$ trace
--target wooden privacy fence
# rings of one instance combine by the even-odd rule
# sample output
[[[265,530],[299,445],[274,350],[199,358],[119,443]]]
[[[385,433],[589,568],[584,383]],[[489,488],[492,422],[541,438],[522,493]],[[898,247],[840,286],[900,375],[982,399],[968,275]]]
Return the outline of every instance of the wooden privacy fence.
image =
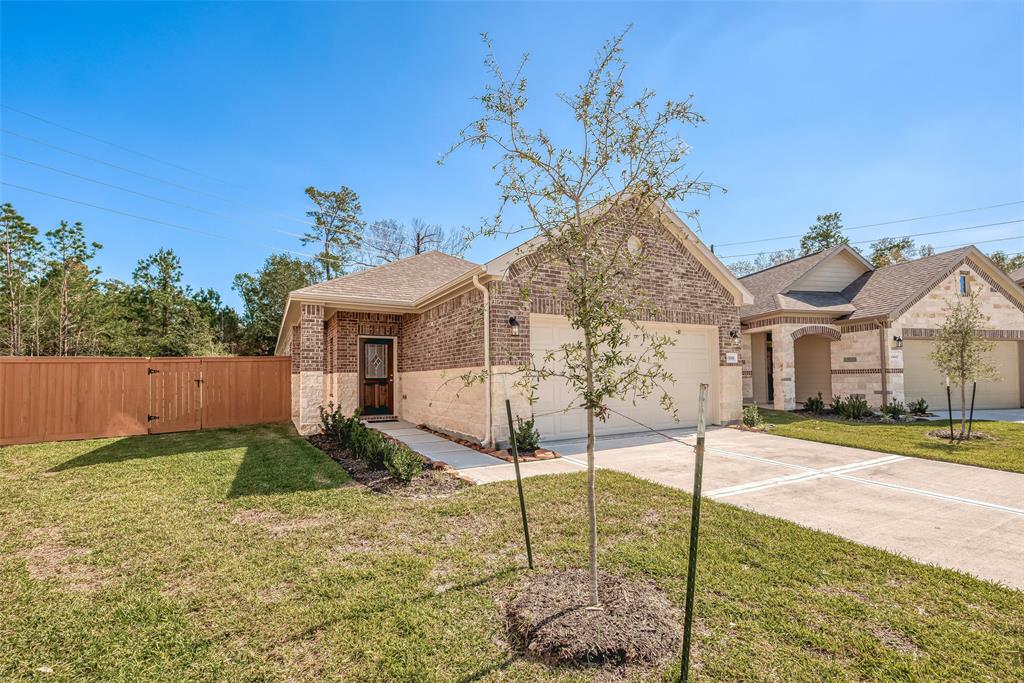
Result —
[[[290,420],[291,366],[290,357],[128,358],[71,357],[0,357],[0,445],[194,430]]]

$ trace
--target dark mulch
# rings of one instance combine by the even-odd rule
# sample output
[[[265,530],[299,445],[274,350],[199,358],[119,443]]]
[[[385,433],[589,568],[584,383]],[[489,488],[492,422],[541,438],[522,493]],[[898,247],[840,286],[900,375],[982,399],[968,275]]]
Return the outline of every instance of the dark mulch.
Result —
[[[633,676],[640,670],[657,666],[678,652],[682,637],[681,614],[658,589],[650,583],[630,580],[623,577],[600,573],[599,593],[603,609],[596,611],[585,609],[589,603],[589,572],[577,569],[533,573],[519,585],[504,610],[506,626],[513,645],[528,655],[553,665],[595,666],[620,676]]]
[[[965,431],[961,437],[959,427],[955,427],[952,432],[952,438],[958,441],[971,440],[995,440],[995,437],[985,432],[976,430],[972,430],[969,436]],[[928,436],[940,439],[951,440],[951,433],[949,428],[948,428],[931,430],[927,432]]]
[[[308,436],[308,441],[342,466],[355,481],[373,492],[395,496],[415,498],[433,498],[449,496],[471,483],[428,461],[423,471],[406,486],[390,476],[386,470],[374,470],[362,460],[354,456],[346,449],[341,448],[330,438],[321,434]]]

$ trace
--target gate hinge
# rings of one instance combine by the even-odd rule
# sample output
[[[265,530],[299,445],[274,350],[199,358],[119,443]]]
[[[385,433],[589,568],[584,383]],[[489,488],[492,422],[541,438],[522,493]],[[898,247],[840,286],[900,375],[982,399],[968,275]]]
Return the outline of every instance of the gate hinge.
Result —
[[[160,416],[154,415],[147,415],[147,421],[152,421],[160,419]]]
[[[146,373],[150,375],[154,374],[158,374],[160,371],[154,368],[148,368]]]

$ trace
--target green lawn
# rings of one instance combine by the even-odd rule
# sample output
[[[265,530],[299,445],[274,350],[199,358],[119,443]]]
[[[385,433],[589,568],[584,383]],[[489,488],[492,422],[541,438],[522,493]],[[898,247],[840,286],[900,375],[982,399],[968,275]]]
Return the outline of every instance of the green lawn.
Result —
[[[948,427],[948,422],[936,421],[886,424],[856,422],[810,417],[787,412],[763,409],[759,411],[766,421],[776,426],[772,434],[845,446],[1024,473],[1024,424],[1000,422],[975,421],[973,428],[994,436],[993,440],[978,440],[951,445],[949,441],[926,436],[927,431]],[[955,428],[959,431],[959,422],[954,420]]]
[[[553,669],[515,656],[505,644],[499,610],[501,596],[525,573],[514,484],[469,487],[443,499],[387,498],[350,484],[344,471],[282,425],[196,433],[0,448],[0,680],[189,681],[478,681],[593,680],[587,673]],[[696,648],[699,680],[942,680],[1018,680],[1024,673],[1011,651],[1024,648],[1024,594],[949,571],[930,567],[767,517],[708,500],[704,502]],[[685,582],[689,496],[622,474],[599,471],[601,562],[608,569],[653,581],[681,605]],[[536,555],[542,566],[578,566],[586,557],[583,474],[529,479],[526,484]]]

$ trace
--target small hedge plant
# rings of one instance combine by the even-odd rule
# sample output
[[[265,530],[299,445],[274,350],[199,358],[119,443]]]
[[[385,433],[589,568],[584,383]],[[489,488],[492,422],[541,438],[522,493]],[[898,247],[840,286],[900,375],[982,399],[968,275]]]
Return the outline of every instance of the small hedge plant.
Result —
[[[757,405],[752,404],[744,407],[742,417],[742,424],[747,427],[756,428],[764,427],[765,422],[759,411]]]
[[[910,402],[907,406],[908,412],[914,415],[927,415],[930,406],[924,398],[920,398]]]
[[[340,447],[348,450],[352,455],[361,460],[369,467],[376,470],[386,469],[391,476],[403,484],[407,484],[423,470],[423,459],[404,445],[389,440],[379,431],[372,429],[362,422],[358,409],[353,416],[345,416],[340,408],[329,402],[327,408],[320,407],[321,422],[324,434],[328,436]]]
[[[888,418],[896,421],[904,419],[907,414],[907,409],[901,401],[893,401],[881,407],[881,413]]]
[[[871,413],[866,399],[851,395],[844,398],[840,396],[834,397],[830,405],[832,412],[841,417],[848,420],[858,420],[870,415]]]
[[[539,448],[540,439],[540,435],[535,425],[535,419],[532,415],[529,419],[525,420],[521,417],[517,417],[516,427],[514,433],[515,442],[520,452],[532,453]]]
[[[818,392],[816,397],[808,397],[804,404],[804,409],[814,414],[819,415],[823,413],[825,409],[825,403],[822,397],[822,393]]]

